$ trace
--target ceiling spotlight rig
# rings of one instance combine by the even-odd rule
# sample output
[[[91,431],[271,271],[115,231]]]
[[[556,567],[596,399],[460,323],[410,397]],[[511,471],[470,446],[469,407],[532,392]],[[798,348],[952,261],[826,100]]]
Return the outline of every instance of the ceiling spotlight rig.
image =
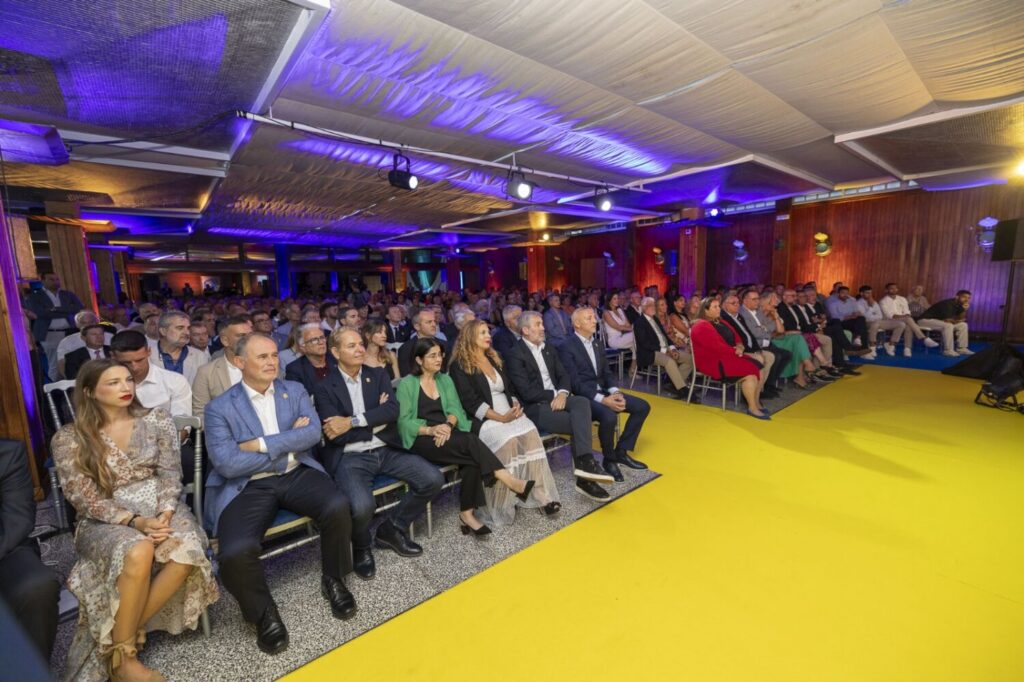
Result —
[[[393,168],[388,173],[388,180],[391,185],[399,189],[414,190],[418,187],[418,177],[412,173],[410,167],[411,163],[409,158],[400,153],[395,153],[393,157]],[[399,168],[401,161],[404,161],[404,170]]]
[[[536,184],[527,180],[524,173],[520,171],[514,171],[510,169],[508,176],[506,188],[506,195],[513,198],[523,201],[528,201],[532,197]]]
[[[603,212],[607,212],[610,211],[614,204],[612,200],[607,187],[602,190],[595,187],[593,202],[596,209]]]

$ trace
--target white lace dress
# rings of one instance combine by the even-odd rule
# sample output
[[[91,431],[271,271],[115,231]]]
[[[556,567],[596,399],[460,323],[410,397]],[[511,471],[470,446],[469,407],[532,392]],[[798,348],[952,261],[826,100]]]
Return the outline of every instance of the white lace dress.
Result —
[[[554,479],[550,470],[545,449],[534,423],[524,415],[509,423],[487,420],[480,427],[479,438],[497,457],[512,475],[525,480],[535,480],[535,485],[527,502],[521,502],[508,487],[500,484],[485,488],[486,508],[477,511],[483,522],[495,526],[509,525],[515,520],[515,507],[536,508],[560,500]],[[511,409],[501,375],[496,372],[493,380],[485,374],[492,395],[493,411],[504,413]]]
[[[621,332],[607,325],[607,347],[613,349],[630,349],[633,345],[634,339],[634,335],[632,331],[626,332]],[[622,325],[629,325],[628,319],[620,307],[619,309],[613,310],[608,310],[609,314],[614,318],[617,324]]]

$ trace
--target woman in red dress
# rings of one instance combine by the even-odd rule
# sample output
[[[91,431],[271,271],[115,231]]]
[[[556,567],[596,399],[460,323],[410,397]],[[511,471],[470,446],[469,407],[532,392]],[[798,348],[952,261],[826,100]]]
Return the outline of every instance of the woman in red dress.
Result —
[[[699,319],[692,326],[690,335],[694,353],[696,368],[699,372],[716,379],[740,379],[738,383],[747,405],[747,414],[758,419],[770,420],[769,412],[760,405],[758,390],[761,369],[755,361],[744,356],[744,348],[737,330],[727,321],[722,319],[719,300],[710,297],[702,300],[699,312]],[[732,338],[735,342],[730,344],[726,338]]]

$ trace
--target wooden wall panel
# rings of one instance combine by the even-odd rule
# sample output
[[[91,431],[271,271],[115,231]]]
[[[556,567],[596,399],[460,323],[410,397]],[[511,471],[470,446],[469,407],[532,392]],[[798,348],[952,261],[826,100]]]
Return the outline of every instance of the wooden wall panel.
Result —
[[[612,253],[616,266],[606,271],[604,288],[622,288],[627,286],[626,263],[627,244],[628,236],[626,231],[572,238],[558,245],[543,248],[546,252],[546,275],[545,284],[547,288],[560,289],[567,285],[579,285],[581,274],[580,268],[582,260],[589,258],[602,258],[605,251]],[[561,258],[563,269],[558,271],[556,257]],[[530,290],[535,290],[532,277]]]
[[[47,223],[46,230],[53,270],[61,277],[61,287],[75,293],[86,309],[97,310],[91,267],[91,262],[87,256],[87,247],[82,227]]]
[[[745,214],[733,217],[730,227],[708,229],[707,266],[707,278],[708,288],[745,283],[766,283],[771,277],[772,256],[775,216],[774,212],[762,214]],[[742,240],[749,255],[745,261],[736,261],[733,240]]]
[[[675,226],[638,228],[635,255],[635,283],[643,289],[649,286],[657,286],[659,293],[665,294],[670,287],[679,287],[678,278],[679,258],[677,253],[677,271],[674,276],[671,271],[671,262],[670,251],[679,251],[679,227]],[[665,260],[664,265],[656,265],[653,251],[655,247],[662,249]]]
[[[678,286],[680,293],[689,296],[698,291],[702,293],[706,290],[706,277],[708,233],[708,228],[701,226],[692,226],[679,229],[679,269]]]
[[[996,332],[1000,330],[1009,274],[1009,263],[992,263],[990,254],[980,249],[970,228],[986,215],[1006,219],[1024,217],[1024,188],[1007,185],[943,192],[907,191],[866,199],[796,206],[791,212],[791,227],[789,282],[813,280],[826,291],[836,281],[842,281],[853,288],[865,283],[879,289],[888,281],[896,281],[904,293],[917,284],[924,285],[928,300],[935,301],[952,296],[960,287],[972,290],[974,298],[968,320],[975,331]],[[832,236],[833,252],[827,258],[816,257],[813,250],[813,233],[823,229]],[[1022,315],[1014,314],[1011,327],[1020,331]]]

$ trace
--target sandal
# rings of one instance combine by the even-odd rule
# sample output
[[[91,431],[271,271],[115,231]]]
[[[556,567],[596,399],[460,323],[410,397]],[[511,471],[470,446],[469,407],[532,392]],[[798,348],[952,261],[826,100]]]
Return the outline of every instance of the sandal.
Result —
[[[553,515],[557,513],[561,510],[561,504],[557,501],[553,501],[543,506],[542,509],[545,514],[549,516]]]

